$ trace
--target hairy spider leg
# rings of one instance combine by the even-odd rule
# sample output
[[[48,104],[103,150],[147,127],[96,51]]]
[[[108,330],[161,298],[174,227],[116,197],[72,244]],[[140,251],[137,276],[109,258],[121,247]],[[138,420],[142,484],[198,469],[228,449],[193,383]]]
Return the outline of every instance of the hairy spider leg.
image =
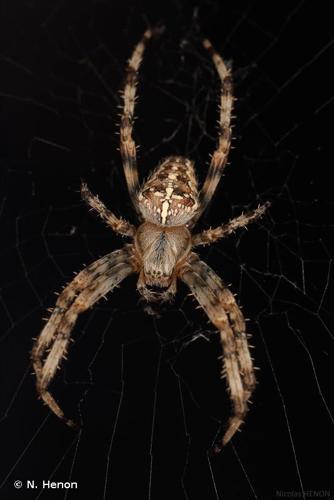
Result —
[[[36,384],[38,392],[41,398],[54,413],[69,426],[76,426],[75,422],[66,418],[63,411],[48,390],[49,385],[55,375],[57,369],[66,355],[71,333],[78,316],[116,287],[122,280],[135,271],[132,262],[132,245],[128,245],[122,249],[112,252],[94,262],[81,271],[65,288],[60,295],[49,319],[34,345],[32,352],[32,360],[37,380]]]
[[[202,44],[210,53],[221,81],[220,105],[218,145],[211,158],[210,164],[207,175],[200,193],[199,201],[200,205],[199,209],[191,222],[192,227],[207,207],[215,191],[227,162],[232,137],[231,120],[231,116],[233,105],[233,95],[231,70],[227,68],[221,56],[215,50],[209,40],[205,39]]]
[[[128,62],[124,88],[122,93],[123,101],[123,105],[120,124],[120,149],[125,176],[130,196],[137,211],[138,211],[137,201],[135,196],[139,188],[139,181],[137,165],[136,145],[132,135],[133,129],[135,101],[136,101],[136,89],[138,81],[138,71],[143,58],[144,51],[147,43],[154,34],[154,30],[148,29],[145,32],[140,41],[136,46]]]
[[[254,210],[244,213],[239,216],[232,219],[227,223],[221,225],[215,228],[210,228],[192,236],[192,246],[209,245],[215,242],[219,239],[223,238],[233,233],[240,228],[246,228],[248,224],[254,222],[263,216],[265,212],[270,205],[270,202],[265,202],[264,204],[259,206]]]
[[[222,358],[223,362],[222,375],[226,379],[233,407],[233,414],[229,421],[222,441],[216,444],[215,451],[217,452],[230,441],[243,422],[248,409],[248,401],[254,389],[256,383],[253,365],[248,346],[244,317],[233,295],[209,266],[200,260],[196,254],[192,253],[184,267],[180,271],[180,279],[184,281],[219,332],[223,353]]]
[[[82,198],[91,208],[91,210],[95,211],[100,217],[112,230],[121,235],[133,238],[135,234],[136,228],[126,220],[118,217],[105,206],[101,200],[97,196],[92,194],[86,183],[81,183],[81,194]]]

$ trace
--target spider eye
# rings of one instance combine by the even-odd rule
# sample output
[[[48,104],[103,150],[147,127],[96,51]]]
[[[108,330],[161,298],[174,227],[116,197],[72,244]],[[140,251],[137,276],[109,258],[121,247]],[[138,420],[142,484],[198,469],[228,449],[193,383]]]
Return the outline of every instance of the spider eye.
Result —
[[[155,293],[161,293],[165,291],[166,287],[166,286],[157,285],[155,284],[146,284],[146,287],[150,292]]]

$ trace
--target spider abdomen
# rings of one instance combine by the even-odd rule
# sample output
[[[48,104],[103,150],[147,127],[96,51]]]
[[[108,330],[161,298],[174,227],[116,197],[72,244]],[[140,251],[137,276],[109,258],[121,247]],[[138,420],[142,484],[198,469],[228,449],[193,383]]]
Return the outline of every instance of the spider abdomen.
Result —
[[[188,159],[178,156],[169,157],[160,164],[148,179],[138,194],[138,201],[140,210],[145,220],[157,224],[165,226],[178,226],[186,224],[193,216],[198,207],[198,196],[197,183],[193,163]]]

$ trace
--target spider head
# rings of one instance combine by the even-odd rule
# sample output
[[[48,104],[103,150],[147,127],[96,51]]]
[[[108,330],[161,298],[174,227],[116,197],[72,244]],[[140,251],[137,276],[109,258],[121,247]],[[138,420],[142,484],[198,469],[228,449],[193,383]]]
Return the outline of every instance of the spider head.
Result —
[[[145,222],[138,228],[135,239],[135,245],[137,257],[140,267],[140,276],[138,284],[138,288],[141,294],[148,300],[167,300],[173,296],[175,292],[175,282],[179,265],[184,262],[190,251],[191,245],[191,236],[189,231],[185,226],[167,227],[160,226],[149,222]]]

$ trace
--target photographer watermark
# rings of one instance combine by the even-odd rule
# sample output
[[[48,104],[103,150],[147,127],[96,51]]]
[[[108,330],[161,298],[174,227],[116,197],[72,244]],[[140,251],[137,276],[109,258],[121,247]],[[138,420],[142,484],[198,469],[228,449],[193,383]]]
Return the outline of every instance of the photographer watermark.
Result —
[[[290,490],[276,490],[276,498],[303,498],[324,499],[328,499],[332,498],[330,490],[320,489],[318,490],[308,490],[304,491]]]
[[[19,480],[15,480],[13,484],[15,489],[23,489],[21,488],[30,489],[78,489],[78,483],[75,481],[56,481],[44,480],[38,483],[37,481],[33,480],[27,480],[23,481]]]

